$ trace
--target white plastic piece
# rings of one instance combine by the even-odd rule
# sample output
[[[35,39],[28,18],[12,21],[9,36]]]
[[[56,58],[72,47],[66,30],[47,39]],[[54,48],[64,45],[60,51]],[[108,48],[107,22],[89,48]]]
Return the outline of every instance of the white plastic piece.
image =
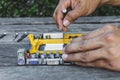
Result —
[[[62,11],[64,14],[67,13],[67,9],[63,9]]]
[[[31,54],[31,58],[35,58],[35,54]]]
[[[8,33],[3,33],[5,35]]]
[[[63,48],[63,44],[46,44],[44,51],[45,49],[45,51],[48,50],[62,50]]]
[[[28,34],[28,32],[23,32],[26,34]]]
[[[43,36],[44,39],[46,39],[46,36],[50,36],[50,38],[63,38],[63,36],[64,38],[63,33],[44,33]]]
[[[17,35],[18,35],[18,33],[14,33]]]
[[[47,65],[59,65],[60,58],[59,60],[59,58],[57,59],[46,59],[47,63]]]
[[[39,64],[42,64],[42,59],[39,59]]]
[[[30,59],[26,59],[26,64],[29,64]]]
[[[41,64],[45,65],[46,63],[46,59],[41,59]]]

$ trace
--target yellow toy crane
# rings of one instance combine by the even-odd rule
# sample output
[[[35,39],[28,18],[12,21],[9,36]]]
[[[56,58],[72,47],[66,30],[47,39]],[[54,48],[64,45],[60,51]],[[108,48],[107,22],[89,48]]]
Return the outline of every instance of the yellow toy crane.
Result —
[[[71,42],[72,39],[78,37],[82,36],[84,34],[72,34],[56,33],[45,33],[41,34],[36,38],[34,34],[30,34],[28,35],[29,41],[29,48],[28,50],[24,49],[19,49],[17,53],[18,57],[18,65],[26,65],[24,64],[31,65],[56,65],[65,64],[65,63],[62,59],[62,50],[65,45]]]

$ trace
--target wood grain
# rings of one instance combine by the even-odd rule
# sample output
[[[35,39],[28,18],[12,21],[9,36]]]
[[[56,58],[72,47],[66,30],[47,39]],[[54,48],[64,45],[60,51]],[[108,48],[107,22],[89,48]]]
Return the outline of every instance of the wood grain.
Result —
[[[0,80],[120,80],[120,73],[116,72],[108,71],[108,70],[92,68],[87,68],[76,66],[17,66],[17,58],[16,53],[18,49],[18,48],[22,48],[26,47],[27,43],[28,43],[28,39],[26,38],[21,42],[18,43],[12,39],[14,38],[16,32],[19,32],[17,33],[21,34],[27,31],[27,32],[36,34],[37,35],[41,33],[50,32],[60,32],[57,28],[52,18],[0,18],[0,33],[6,32],[7,34],[7,36],[2,39],[0,39]],[[120,16],[115,16],[111,17],[107,16],[109,17],[82,17],[77,20],[69,27],[69,32],[67,33],[87,33],[93,30],[101,27],[108,23],[112,23],[118,26],[120,26]]]

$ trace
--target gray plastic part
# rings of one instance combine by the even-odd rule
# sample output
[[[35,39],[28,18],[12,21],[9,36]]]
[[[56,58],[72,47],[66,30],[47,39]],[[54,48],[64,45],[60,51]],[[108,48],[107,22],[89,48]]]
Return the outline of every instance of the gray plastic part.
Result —
[[[18,61],[18,65],[24,65],[25,63],[25,54],[24,56],[25,49],[19,49],[17,52]]]

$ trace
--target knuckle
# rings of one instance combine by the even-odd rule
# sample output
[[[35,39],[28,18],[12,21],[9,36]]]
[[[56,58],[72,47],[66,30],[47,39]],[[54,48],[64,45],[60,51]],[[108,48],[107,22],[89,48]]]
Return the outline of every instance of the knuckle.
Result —
[[[97,67],[101,67],[101,62],[100,61],[96,62],[97,61],[93,62],[94,66]],[[102,63],[103,63],[103,62],[102,61]]]
[[[113,41],[115,37],[115,34],[112,32],[107,34],[103,37],[105,41]]]
[[[80,50],[84,50],[84,47],[85,41],[80,41],[82,42],[77,44],[81,45],[77,48]]]
[[[95,67],[104,68],[108,66],[108,61],[104,60],[97,60],[99,61],[95,61],[94,64]]]
[[[69,54],[69,55],[66,60],[69,61],[80,61],[80,57],[78,56],[81,54]]]
[[[111,62],[109,66],[111,67],[109,68],[116,71],[120,71],[120,67],[118,62]]]
[[[83,40],[85,41],[81,41],[81,43],[78,43],[80,46],[79,45],[78,50],[86,50],[86,48],[87,40]]]
[[[80,56],[82,61],[85,62],[89,62],[89,52],[83,52],[83,54],[82,52]]]
[[[114,54],[114,50],[112,48],[108,48],[108,54],[111,56],[115,55]]]
[[[69,44],[65,46],[65,53],[66,53],[70,52],[68,51],[72,49],[71,48],[69,45]]]
[[[117,54],[117,50],[114,48],[108,48],[108,51],[109,59],[115,59],[119,58],[120,54]]]
[[[66,46],[64,51],[65,51],[66,54],[68,50],[68,47]]]
[[[71,22],[73,22],[76,18],[78,15],[77,11],[76,13],[74,13],[69,12],[68,11],[67,16],[66,18]]]
[[[74,22],[73,21],[74,16],[70,13],[69,14],[68,12],[67,17],[70,22]]]
[[[83,36],[75,38],[71,41],[71,43],[75,42],[79,42],[85,40]]]
[[[85,48],[83,44],[77,48],[79,49],[77,50],[85,50]]]
[[[79,38],[74,38],[71,42],[71,43],[79,41]]]

